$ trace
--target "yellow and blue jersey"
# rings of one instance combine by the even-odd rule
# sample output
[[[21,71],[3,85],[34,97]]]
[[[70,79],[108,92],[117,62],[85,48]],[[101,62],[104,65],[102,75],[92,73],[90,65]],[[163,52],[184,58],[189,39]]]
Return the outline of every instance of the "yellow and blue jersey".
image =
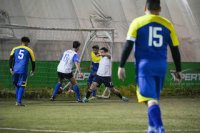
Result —
[[[33,62],[35,62],[35,58],[34,53],[29,47],[23,45],[19,45],[21,46],[14,47],[11,52],[10,55],[11,56],[15,57],[14,58],[13,72],[15,73],[22,74],[26,74],[28,71],[28,63],[30,58]]]
[[[166,71],[167,63],[167,46],[169,45],[178,46],[179,44],[178,38],[176,34],[175,30],[171,22],[168,20],[160,16],[156,15],[145,15],[135,19],[131,24],[127,35],[127,40],[133,41],[135,42],[134,49],[134,53],[136,65],[136,74],[141,76],[145,76],[146,74],[151,75],[165,75]]]
[[[100,55],[96,55],[92,50],[91,55],[92,67],[92,71],[97,72],[99,65],[100,59],[101,61],[101,56]]]

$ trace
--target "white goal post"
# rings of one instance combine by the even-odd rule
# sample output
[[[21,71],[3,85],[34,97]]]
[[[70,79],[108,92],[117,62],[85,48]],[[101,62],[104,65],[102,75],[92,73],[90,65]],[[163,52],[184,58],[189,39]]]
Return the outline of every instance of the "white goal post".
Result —
[[[32,40],[51,40],[49,39],[61,40],[62,42],[62,39],[71,38],[65,36],[69,35],[69,37],[71,33],[74,34],[75,37],[76,33],[83,34],[84,37],[81,37],[85,39],[83,39],[82,44],[85,44],[82,46],[82,50],[80,56],[80,60],[82,61],[86,50],[92,43],[96,41],[99,42],[108,42],[106,44],[110,51],[110,54],[113,55],[114,38],[114,34],[115,30],[111,28],[61,28],[43,27],[39,27],[29,26],[10,24],[0,24],[0,39],[4,39],[11,40],[18,39],[18,40],[23,36],[32,36],[29,38],[35,38]],[[2,32],[7,30],[12,30],[13,32],[13,36],[9,35],[6,37],[5,38],[5,33]],[[69,84],[67,84],[62,88],[66,88]],[[75,76],[78,77],[77,75],[77,71],[75,71]],[[51,60],[51,58],[48,59]],[[71,41],[73,40],[72,38]],[[33,51],[36,52],[38,51]]]

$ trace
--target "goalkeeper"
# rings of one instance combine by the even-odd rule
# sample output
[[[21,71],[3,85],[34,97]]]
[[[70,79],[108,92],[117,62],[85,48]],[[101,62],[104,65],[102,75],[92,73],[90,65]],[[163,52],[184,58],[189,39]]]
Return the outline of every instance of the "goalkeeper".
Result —
[[[80,76],[83,77],[83,73],[82,75],[80,68],[79,57],[77,53],[81,44],[77,41],[74,41],[73,44],[73,49],[68,50],[64,52],[57,68],[58,76],[58,82],[55,87],[51,98],[49,99],[52,101],[54,101],[59,90],[61,86],[64,79],[69,79],[72,85],[73,85],[73,89],[75,93],[77,102],[82,102],[81,99],[79,87],[78,88],[77,82],[73,75],[72,70],[74,63],[78,71]]]

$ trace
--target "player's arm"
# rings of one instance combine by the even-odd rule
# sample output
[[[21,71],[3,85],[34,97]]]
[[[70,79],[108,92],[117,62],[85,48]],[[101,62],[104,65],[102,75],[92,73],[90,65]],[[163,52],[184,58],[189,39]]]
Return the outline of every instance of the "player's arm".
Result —
[[[31,74],[32,77],[34,74],[36,65],[35,64],[35,56],[33,51],[32,50],[28,51],[30,52],[30,57],[32,66],[32,70],[30,74]]]
[[[125,43],[124,47],[123,48],[122,55],[120,60],[120,64],[118,70],[118,78],[122,80],[125,80],[123,79],[127,76],[125,76],[125,71],[124,67],[127,60],[132,50],[134,43],[135,42],[131,40],[127,40]]]
[[[179,46],[179,41],[176,33],[174,28],[172,24],[171,25],[171,29],[170,40],[169,44],[171,45],[169,45],[171,52],[172,56],[176,69],[176,70],[177,71],[173,72],[175,76],[175,80],[180,81],[181,79],[181,68],[182,70],[181,65],[181,57],[178,46]]]
[[[11,55],[9,59],[9,61],[10,73],[13,74],[13,67],[14,55]]]
[[[125,71],[124,67],[127,60],[133,48],[133,46],[137,36],[138,26],[138,20],[136,19],[134,20],[133,21],[129,27],[129,28],[125,44],[123,48],[121,57],[120,61],[120,65],[118,69],[118,78],[122,80],[125,78]]]
[[[81,71],[80,64],[79,57],[76,53],[73,57],[73,61],[75,65],[77,70],[81,77],[83,77],[83,75]]]
[[[132,50],[134,43],[133,41],[129,40],[128,39],[125,43],[125,44],[122,51],[122,55],[120,61],[120,68],[124,68],[126,62]]]
[[[177,72],[181,72],[181,59],[180,52],[178,46],[171,46],[170,44],[170,48],[172,56],[176,69]]]
[[[14,57],[14,53],[15,49],[11,49],[13,50],[11,51],[9,61],[10,73],[13,74],[13,67],[14,63],[13,65]]]

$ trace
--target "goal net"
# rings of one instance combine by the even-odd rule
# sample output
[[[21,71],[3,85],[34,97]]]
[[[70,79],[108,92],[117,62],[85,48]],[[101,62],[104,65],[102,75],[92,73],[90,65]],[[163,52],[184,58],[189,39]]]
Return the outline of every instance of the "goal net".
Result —
[[[81,88],[87,86],[87,79],[89,75],[90,71],[90,54],[93,45],[99,45],[99,47],[107,47],[110,51],[112,55],[112,50],[114,39],[114,29],[102,28],[80,29],[64,28],[32,27],[28,26],[12,25],[0,24],[0,50],[1,48],[0,57],[0,80],[0,88],[12,89],[13,88],[11,76],[9,72],[9,67],[8,63],[9,55],[13,47],[20,45],[20,41],[21,37],[25,36],[29,37],[31,41],[29,47],[34,51],[36,59],[36,71],[34,77],[28,77],[28,84],[27,88],[39,89],[44,88],[54,88],[57,81],[57,67],[60,58],[63,52],[68,49],[72,49],[72,42],[76,40],[81,42],[81,47],[78,53],[80,57],[81,61],[81,68],[84,75],[83,79],[76,77]],[[73,70],[75,71],[75,67]],[[13,32],[6,32],[11,31]]]

